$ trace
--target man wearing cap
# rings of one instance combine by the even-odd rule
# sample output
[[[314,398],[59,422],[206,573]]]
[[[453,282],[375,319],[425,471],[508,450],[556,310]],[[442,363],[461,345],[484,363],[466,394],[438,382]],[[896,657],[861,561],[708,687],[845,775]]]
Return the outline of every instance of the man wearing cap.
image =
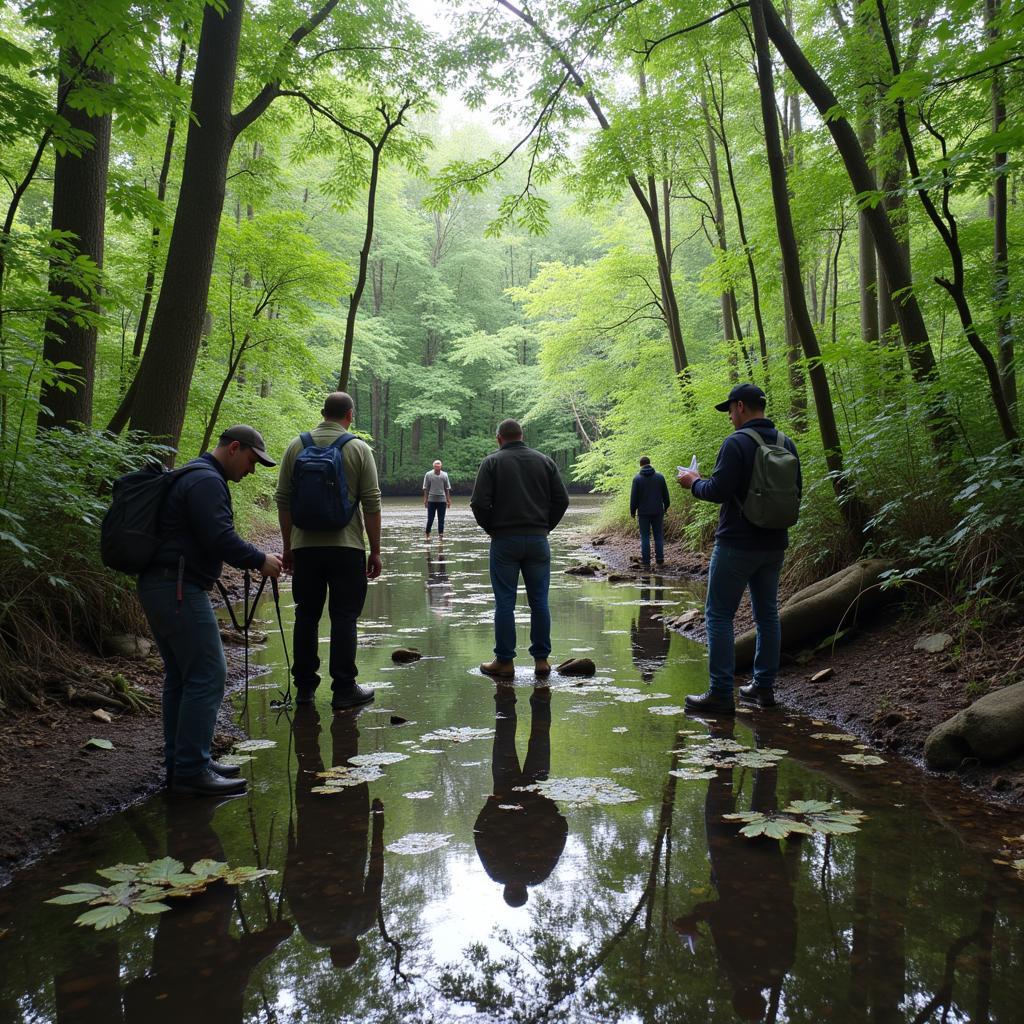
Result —
[[[381,496],[372,449],[357,436],[343,443],[341,453],[349,500],[356,506],[350,522],[336,531],[303,529],[293,523],[291,507],[296,459],[303,446],[301,434],[292,441],[282,458],[276,495],[285,569],[292,572],[295,607],[292,669],[299,705],[312,705],[319,681],[319,624],[326,599],[331,623],[329,669],[332,681],[332,708],[338,712],[372,702],[375,690],[356,684],[357,622],[367,596],[367,581],[379,577],[382,567],[380,550]],[[346,392],[333,392],[325,399],[322,422],[309,432],[314,446],[327,447],[349,432],[354,416],[354,402]],[[364,532],[369,541],[369,557],[364,548]]]
[[[775,706],[774,685],[779,665],[781,638],[777,603],[779,579],[788,537],[788,530],[763,528],[751,523],[741,512],[751,480],[758,442],[743,431],[752,428],[769,444],[777,444],[781,436],[784,447],[796,456],[796,446],[765,417],[766,394],[754,384],[745,383],[734,386],[725,400],[714,407],[728,414],[734,429],[721,446],[711,479],[703,480],[698,471],[682,470],[677,478],[681,487],[690,489],[694,497],[722,505],[710,564],[705,612],[708,647],[710,685],[706,694],[687,696],[685,704],[687,711],[726,714],[735,713],[733,693],[735,658],[733,621],[744,591],[749,587],[757,640],[752,682],[740,688],[740,701],[764,708]]]
[[[250,426],[238,425],[223,432],[215,449],[191,461],[171,486],[160,513],[159,529],[162,540],[151,565],[138,577],[138,594],[166,668],[163,695],[165,769],[173,791],[201,795],[222,796],[244,792],[246,783],[236,766],[221,765],[211,759],[210,748],[226,682],[226,665],[217,621],[207,594],[221,574],[222,562],[277,578],[283,565],[278,555],[265,553],[242,539],[235,530],[228,481],[236,483],[254,471],[257,464],[277,465],[266,453],[262,436]]]
[[[451,487],[448,474],[442,470],[442,461],[434,460],[431,470],[425,474],[422,487],[424,506],[427,510],[427,518],[425,536],[428,541],[436,514],[439,540],[443,541],[446,510],[451,508]]]

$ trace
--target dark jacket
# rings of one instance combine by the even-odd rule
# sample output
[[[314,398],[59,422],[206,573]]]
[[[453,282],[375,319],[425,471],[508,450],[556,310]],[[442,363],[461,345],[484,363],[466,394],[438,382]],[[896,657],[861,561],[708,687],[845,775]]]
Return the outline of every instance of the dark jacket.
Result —
[[[740,431],[735,431],[726,438],[721,447],[711,478],[694,480],[692,494],[699,499],[721,504],[719,523],[715,535],[716,541],[726,547],[761,550],[782,550],[788,546],[788,531],[784,529],[765,529],[750,523],[742,514],[741,507],[746,498],[753,470],[755,452],[758,446],[755,440]],[[743,427],[756,429],[768,443],[776,443],[778,432],[771,420],[764,418],[749,420]],[[792,441],[787,436],[785,447],[797,456],[797,451]],[[797,483],[802,489],[802,476]]]
[[[670,506],[669,492],[664,476],[654,470],[653,466],[645,465],[633,478],[630,502],[630,516],[638,514],[648,516],[662,515]]]
[[[511,441],[485,458],[479,468],[470,502],[473,513],[480,527],[492,536],[513,535],[545,535],[559,523],[569,504],[568,493],[555,464],[549,457],[528,447],[521,441]]]
[[[204,464],[209,469],[198,469],[182,475],[171,487],[161,511],[159,525],[162,542],[153,561],[153,568],[177,569],[179,556],[185,557],[185,579],[207,589],[211,589],[221,573],[223,561],[241,569],[260,569],[265,562],[265,554],[241,538],[234,529],[232,503],[225,474],[219,463],[210,453],[205,453],[189,464]]]

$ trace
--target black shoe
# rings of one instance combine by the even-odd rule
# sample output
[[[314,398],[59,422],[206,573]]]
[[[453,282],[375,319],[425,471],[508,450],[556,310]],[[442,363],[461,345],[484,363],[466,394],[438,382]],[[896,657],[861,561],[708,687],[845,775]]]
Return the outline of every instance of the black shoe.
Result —
[[[300,689],[296,688],[295,704],[298,706],[312,706],[315,702],[315,690],[311,689]]]
[[[663,559],[659,559],[657,560],[656,561],[656,566],[659,567],[663,567],[665,563]]]
[[[232,779],[224,778],[208,768],[197,774],[181,778],[175,777],[171,784],[171,790],[176,793],[190,794],[198,796],[226,796],[243,794],[246,790],[246,780],[242,778]]]
[[[373,701],[375,697],[375,690],[353,683],[351,686],[333,693],[331,705],[333,710],[344,710],[360,706]]]
[[[772,687],[760,687],[753,683],[739,687],[739,699],[741,703],[754,705],[763,708],[771,708],[777,706]]]
[[[699,695],[689,695],[685,698],[684,707],[687,712],[731,715],[735,713],[735,706],[731,696],[721,695],[709,690]]]
[[[238,765],[232,765],[224,764],[212,759],[209,763],[210,770],[223,778],[233,779],[241,776],[241,767]]]

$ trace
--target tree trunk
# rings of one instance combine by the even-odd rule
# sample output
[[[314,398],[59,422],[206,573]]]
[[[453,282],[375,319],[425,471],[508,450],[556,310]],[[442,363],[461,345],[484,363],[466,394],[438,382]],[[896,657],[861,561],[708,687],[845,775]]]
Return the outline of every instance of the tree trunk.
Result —
[[[791,215],[785,161],[780,139],[777,119],[772,65],[765,19],[764,0],[749,0],[756,57],[758,83],[764,127],[767,160],[771,181],[772,198],[785,278],[788,289],[794,324],[809,365],[809,373],[826,461],[842,516],[855,543],[861,544],[864,512],[851,491],[843,471],[842,451],[828,382],[814,329],[809,316],[802,286],[799,252]]]
[[[951,451],[952,433],[944,395],[939,394],[935,360],[924,319],[914,293],[910,267],[898,243],[886,210],[877,205],[864,210],[891,291],[900,295],[895,310],[914,379],[934,395],[932,413],[926,420],[936,451],[945,456]],[[874,179],[849,120],[835,112],[840,109],[837,98],[810,63],[770,3],[758,3],[769,35],[786,64],[825,120],[857,194],[873,191]]]
[[[70,70],[70,77],[63,78],[58,87],[58,104],[71,127],[92,135],[92,142],[78,157],[66,151],[58,153],[55,160],[51,225],[53,230],[73,233],[76,253],[91,258],[101,269],[103,258],[106,194],[111,128],[111,113],[95,115],[66,104],[66,97],[76,79],[95,89],[111,84],[112,77],[92,67],[82,69],[79,53],[70,50],[62,55],[61,64]],[[73,316],[65,313],[47,321],[44,328],[43,358],[51,363],[70,362],[80,368],[70,372],[77,379],[74,387],[63,390],[55,384],[42,387],[38,427],[66,427],[75,422],[91,427],[97,333],[97,326],[77,322]],[[94,297],[66,281],[57,264],[53,263],[48,292],[63,303],[76,300],[95,313],[98,307]]]

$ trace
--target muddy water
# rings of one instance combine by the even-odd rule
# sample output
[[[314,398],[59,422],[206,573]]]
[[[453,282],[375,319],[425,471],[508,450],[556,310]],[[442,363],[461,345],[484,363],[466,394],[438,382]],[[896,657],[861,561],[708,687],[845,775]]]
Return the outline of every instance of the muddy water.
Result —
[[[581,685],[561,679],[539,694],[522,667],[511,690],[500,692],[474,669],[492,648],[485,543],[464,508],[453,510],[444,552],[422,543],[419,508],[392,503],[385,518],[385,576],[371,587],[361,631],[360,680],[377,688],[376,703],[357,714],[332,716],[326,690],[316,708],[279,712],[270,706],[285,678],[279,637],[253,658],[271,671],[253,682],[244,720],[252,737],[275,741],[249,762],[250,796],[225,802],[157,798],[83,834],[0,894],[0,1021],[159,1021],[518,1021],[1021,1021],[1024,1017],[1024,882],[993,860],[1002,835],[1024,833],[1022,818],[972,808],[905,766],[847,766],[839,755],[859,752],[850,740],[813,738],[834,729],[782,712],[739,715],[732,726],[688,720],[677,710],[686,694],[704,688],[703,648],[663,631],[655,615],[698,604],[700,595],[655,576],[641,586],[600,583],[563,575],[572,551],[556,544],[551,596],[555,657],[593,657],[599,676]],[[278,874],[236,890],[216,887],[155,918],[139,916],[103,933],[71,926],[81,908],[42,905],[63,884],[97,880],[96,869],[168,855],[190,864],[201,857],[273,868]],[[857,834],[748,840],[724,813],[781,808],[794,799],[828,800],[869,815]],[[777,767],[719,769],[710,780],[670,776],[709,737],[788,751]],[[405,757],[379,767],[380,778],[321,796],[317,772],[381,751]],[[397,646],[418,646],[423,660],[397,667],[389,655]],[[568,525],[582,527],[596,507],[577,501]],[[518,788],[543,780],[566,785],[547,793]],[[258,614],[272,627],[269,603]]]

